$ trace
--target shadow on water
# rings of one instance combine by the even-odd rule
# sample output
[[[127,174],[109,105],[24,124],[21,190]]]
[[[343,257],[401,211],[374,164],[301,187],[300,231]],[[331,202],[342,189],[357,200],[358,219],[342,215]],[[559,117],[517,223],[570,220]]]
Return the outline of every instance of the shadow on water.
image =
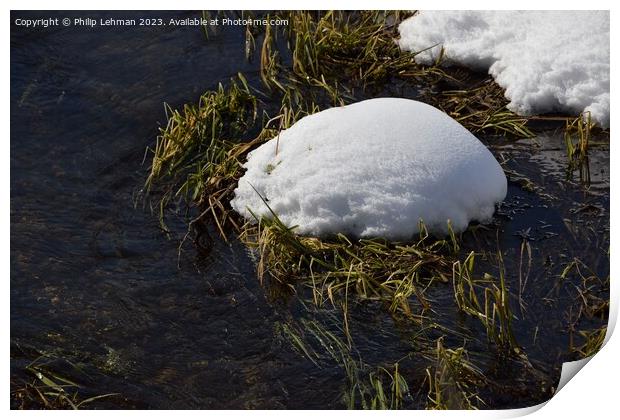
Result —
[[[207,42],[199,27],[61,28],[29,30],[11,25],[11,388],[34,379],[26,368],[36,359],[77,383],[84,398],[109,393],[120,395],[92,402],[89,407],[170,408],[342,408],[344,374],[334,361],[311,361],[290,344],[283,330],[315,318],[334,325],[335,310],[306,309],[299,299],[282,298],[277,290],[258,284],[252,258],[240,242],[225,243],[212,231],[211,251],[204,256],[187,246],[177,268],[177,240],[171,240],[160,230],[156,216],[134,206],[147,169],[139,164],[156,135],[156,122],[164,123],[163,102],[179,107],[241,71],[258,87],[257,65],[245,61],[243,27],[224,28]],[[482,251],[504,250],[510,290],[518,290],[525,277],[522,244],[531,246],[531,268],[521,295],[525,305],[518,312],[517,339],[541,375],[546,375],[549,390],[558,376],[559,362],[568,359],[571,320],[577,315],[575,277],[560,282],[559,274],[576,257],[603,279],[609,272],[609,146],[594,146],[589,155],[589,184],[580,181],[578,170],[568,172],[561,134],[546,129],[538,138],[509,143],[495,136],[484,139],[509,173],[509,196],[498,212],[494,230],[465,240]],[[351,328],[358,353],[369,365],[396,360],[411,352],[411,335],[386,314],[369,303],[352,310]],[[93,12],[91,17],[195,17],[197,13]],[[448,311],[442,315],[454,328],[482,332],[475,323]],[[413,363],[404,367],[412,388],[421,384],[424,368]],[[539,401],[524,387],[517,401],[495,401],[497,406],[517,406]],[[182,217],[167,221],[177,239],[183,236],[187,223]],[[55,13],[12,12],[12,22],[18,17],[47,17]],[[503,365],[495,375],[497,382],[516,374]],[[486,343],[482,338],[473,344],[471,352],[486,352]],[[433,296],[439,303],[453,292],[448,287]],[[423,406],[424,394],[411,407]]]

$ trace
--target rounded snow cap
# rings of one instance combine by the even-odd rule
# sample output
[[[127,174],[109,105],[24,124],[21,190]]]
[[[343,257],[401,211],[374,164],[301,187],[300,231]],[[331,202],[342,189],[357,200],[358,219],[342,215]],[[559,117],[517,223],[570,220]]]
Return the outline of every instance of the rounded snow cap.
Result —
[[[496,204],[506,197],[507,181],[503,170],[490,152],[474,135],[445,113],[427,104],[413,100],[396,98],[377,98],[327,110],[302,118],[288,129],[250,153],[244,166],[248,170],[240,180],[231,204],[234,209],[246,218],[271,216],[268,206],[288,226],[296,226],[295,232],[302,235],[325,236],[342,233],[357,237],[381,237],[392,240],[409,240],[418,232],[421,219],[431,233],[442,234],[448,233],[448,220],[456,232],[465,230],[471,220],[486,222],[492,217]]]

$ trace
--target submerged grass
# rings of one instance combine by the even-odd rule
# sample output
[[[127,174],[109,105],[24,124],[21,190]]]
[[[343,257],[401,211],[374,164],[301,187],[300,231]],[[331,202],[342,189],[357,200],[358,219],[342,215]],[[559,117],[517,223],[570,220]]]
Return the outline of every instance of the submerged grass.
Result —
[[[594,355],[602,347],[607,331],[606,324],[595,329],[590,325],[584,327],[583,323],[602,322],[609,318],[610,302],[609,296],[610,284],[610,279],[609,275],[603,278],[599,277],[595,272],[578,258],[574,258],[564,268],[560,276],[560,282],[568,281],[573,278],[572,286],[575,292],[573,304],[570,308],[569,325],[569,353],[578,355],[580,357],[588,357]]]
[[[298,236],[293,226],[286,226],[275,213],[246,222],[231,210],[230,204],[247,153],[304,117],[326,107],[346,104],[389,82],[399,81],[423,86],[422,99],[438,107],[472,131],[518,137],[533,137],[529,118],[518,116],[506,109],[507,101],[498,85],[489,77],[471,84],[469,76],[435,66],[416,65],[413,54],[401,52],[394,40],[398,23],[412,13],[392,11],[344,12],[314,12],[292,11],[281,17],[290,21],[285,31],[267,25],[264,30],[246,29],[246,56],[253,57],[255,49],[260,57],[259,79],[268,92],[264,93],[251,87],[243,75],[202,95],[196,105],[185,105],[181,111],[166,107],[168,121],[157,139],[145,192],[159,196],[156,207],[164,230],[164,209],[175,203],[184,202],[195,206],[184,241],[201,224],[214,223],[223,239],[234,233],[256,253],[259,281],[272,280],[295,291],[309,290],[316,307],[332,306],[343,311],[341,338],[316,323],[304,322],[302,331],[283,324],[282,332],[302,355],[319,368],[324,364],[318,345],[345,370],[349,386],[344,398],[348,407],[399,408],[409,390],[397,363],[372,369],[351,355],[353,346],[348,315],[352,301],[378,301],[396,318],[404,318],[420,325],[435,312],[426,292],[436,283],[452,283],[455,307],[462,313],[481,322],[488,339],[503,356],[516,357],[522,354],[513,331],[514,314],[511,307],[502,252],[497,251],[498,275],[477,274],[475,253],[461,250],[461,241],[452,231],[447,239],[431,238],[422,223],[419,238],[406,243],[393,243],[380,239],[353,239],[341,233],[328,239]],[[484,375],[470,362],[466,348],[446,348],[441,339],[432,343],[434,365],[428,368],[428,408],[475,408],[484,404],[475,390],[484,383]],[[581,117],[566,126],[566,145],[570,160],[586,158],[592,125]],[[259,97],[280,105],[271,109]],[[596,342],[597,334],[586,340]],[[577,351],[587,353],[591,346]]]
[[[607,326],[593,330],[585,331],[579,331],[579,335],[583,340],[583,344],[577,347],[573,347],[572,352],[577,354],[581,357],[585,358],[590,357],[594,355],[602,348],[607,332]]]
[[[80,369],[66,360],[62,360],[43,353],[35,352],[38,356],[24,367],[24,372],[31,378],[27,380],[17,380],[11,377],[11,404],[13,408],[24,409],[71,409],[76,410],[84,408],[89,408],[92,403],[120,395],[116,393],[112,393],[87,397],[84,396],[83,386],[55,367],[59,362],[70,365],[72,369],[84,376]]]
[[[498,251],[499,271],[499,280],[487,273],[480,279],[474,277],[474,268],[475,254],[473,250],[463,262],[458,261],[453,264],[453,285],[456,304],[460,310],[478,319],[485,328],[488,339],[496,344],[498,348],[505,352],[518,354],[520,351],[513,332],[512,324],[514,317],[509,300],[509,294],[506,284],[502,253]]]
[[[463,347],[452,349],[444,347],[443,338],[439,338],[436,343],[436,350],[432,358],[435,363],[426,370],[429,390],[428,394],[427,409],[439,409],[443,410],[454,409],[477,409],[484,405],[484,401],[477,395],[477,387],[486,382],[485,375],[473,364],[469,360],[467,350]]]
[[[349,409],[361,408],[366,409],[398,409],[403,408],[404,404],[411,399],[408,383],[405,378],[400,374],[398,362],[376,367],[368,364],[362,360],[356,352],[345,331],[338,327],[333,331],[320,322],[302,318],[297,328],[286,323],[280,324],[283,335],[299,353],[308,359],[319,369],[329,368],[335,363],[341,369],[346,379],[346,385],[342,393],[342,400]]]

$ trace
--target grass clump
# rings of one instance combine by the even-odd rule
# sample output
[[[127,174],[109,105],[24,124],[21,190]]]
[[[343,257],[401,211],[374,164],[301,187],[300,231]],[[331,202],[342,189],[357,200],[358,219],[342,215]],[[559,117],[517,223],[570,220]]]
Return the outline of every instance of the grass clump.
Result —
[[[482,323],[488,339],[505,356],[523,356],[513,332],[514,319],[501,251],[497,256],[499,267],[498,276],[476,274],[476,254],[461,250],[461,241],[452,231],[447,239],[431,238],[421,223],[419,238],[406,243],[391,243],[382,239],[353,239],[342,233],[326,239],[296,235],[294,226],[286,226],[275,213],[246,222],[233,212],[229,203],[243,171],[242,164],[248,152],[304,117],[326,107],[342,105],[366,97],[368,91],[389,81],[421,86],[421,99],[440,108],[473,132],[506,134],[513,137],[533,137],[529,117],[518,116],[506,109],[507,102],[500,87],[488,76],[472,83],[471,74],[439,68],[440,60],[433,66],[416,65],[413,53],[402,53],[395,42],[398,23],[412,13],[394,12],[314,12],[292,11],[281,17],[288,19],[288,28],[246,28],[246,56],[254,56],[254,45],[259,43],[260,65],[257,76],[269,92],[264,95],[251,87],[241,73],[226,86],[204,93],[196,105],[187,105],[179,111],[166,107],[168,120],[157,139],[145,191],[160,194],[159,209],[163,227],[163,210],[176,200],[184,199],[198,210],[189,227],[214,223],[223,239],[233,234],[256,253],[258,280],[276,282],[294,292],[310,292],[315,307],[332,306],[343,313],[342,331],[337,335],[315,322],[303,321],[300,329],[283,323],[281,330],[297,351],[320,369],[326,366],[325,353],[344,370],[348,385],[343,397],[348,408],[401,408],[409,390],[396,362],[371,368],[352,354],[353,345],[349,325],[349,307],[354,301],[379,302],[396,318],[417,321],[418,326],[434,311],[427,291],[436,283],[452,283],[454,307]],[[483,375],[470,361],[465,347],[447,348],[436,337],[419,346],[435,346],[429,357],[435,362],[428,370],[428,408],[476,408],[483,404],[475,389],[485,384]],[[569,159],[588,155],[590,123],[581,119],[566,126]],[[520,278],[519,299],[528,280]],[[273,117],[260,97],[272,104]],[[594,345],[577,350],[587,354]],[[596,343],[597,334],[585,341]],[[275,168],[267,166],[267,174]]]
[[[342,233],[329,240],[295,235],[294,228],[286,226],[273,212],[270,218],[259,218],[256,225],[246,225],[242,232],[241,239],[258,253],[257,275],[262,280],[266,274],[277,281],[293,285],[300,284],[312,289],[314,303],[319,307],[330,301],[335,307],[344,296],[344,306],[351,295],[364,300],[376,300],[385,303],[391,312],[413,316],[410,298],[415,298],[422,311],[431,307],[424,295],[424,290],[434,282],[447,282],[454,250],[451,242],[444,240],[431,240],[422,223],[419,240],[412,243],[393,243],[380,239],[366,239],[352,240]]]
[[[251,89],[245,77],[240,74],[226,87],[220,84],[217,88],[202,95],[196,105],[186,105],[179,111],[166,106],[167,124],[161,131],[152,154],[151,170],[146,183],[146,193],[160,193],[159,210],[163,229],[163,209],[176,199],[182,198],[215,215],[219,230],[225,237],[225,226],[236,221],[228,216],[227,203],[230,199],[234,182],[240,173],[240,162],[247,151],[304,116],[320,111],[325,106],[343,105],[364,96],[368,85],[386,86],[386,81],[393,85],[396,79],[426,88],[421,90],[422,99],[443,110],[474,132],[498,132],[520,137],[530,137],[534,135],[527,126],[528,118],[516,116],[505,108],[507,102],[500,87],[488,78],[473,84],[468,72],[453,71],[449,74],[437,65],[422,66],[415,63],[414,54],[400,51],[396,41],[398,24],[413,13],[396,11],[324,12],[290,11],[279,17],[288,20],[289,26],[281,27],[248,28],[246,45],[253,45],[262,37],[260,52],[260,78],[271,91],[269,101],[281,103],[276,116],[270,119],[258,98],[259,92]],[[567,133],[574,124],[580,133],[589,132],[589,125],[580,119],[571,126],[567,125]],[[579,140],[579,156],[587,149],[588,141]],[[255,133],[264,128],[254,140],[247,133]],[[571,156],[576,153],[571,145],[568,149]],[[238,144],[250,141],[247,147]]]
[[[452,409],[477,409],[480,405],[484,405],[484,401],[476,393],[477,386],[485,382],[484,374],[474,365],[470,361],[466,350],[463,346],[455,349],[446,348],[443,343],[443,338],[437,339],[435,354],[430,356],[434,360],[435,364],[427,369],[427,375],[429,390],[428,394],[427,409],[445,410]]]
[[[508,101],[505,97],[503,91],[492,78],[487,78],[472,85],[469,75],[455,72],[454,76],[446,77],[448,84],[460,87],[456,89],[444,90],[440,92],[431,91],[425,93],[424,97],[426,101],[442,110],[474,133],[483,132],[490,132],[510,135],[520,138],[527,138],[534,137],[534,134],[528,126],[528,117],[518,116],[506,108]]]
[[[318,79],[337,76],[345,78],[352,78],[365,83],[373,83],[383,80],[388,76],[410,67],[413,55],[401,52],[394,41],[398,26],[402,20],[412,15],[412,12],[392,11],[388,12],[376,11],[363,11],[355,12],[331,11],[324,13],[294,11],[289,13],[289,25],[286,29],[292,57],[292,69],[294,74],[304,79]]]
[[[163,225],[163,210],[170,201],[181,196],[200,206],[205,204],[205,200],[213,210],[221,210],[219,205],[227,199],[231,191],[221,188],[223,179],[233,179],[240,166],[240,159],[256,142],[251,142],[238,146],[239,141],[253,128],[257,118],[257,98],[252,94],[245,78],[240,74],[237,79],[232,79],[229,87],[225,88],[220,83],[216,90],[207,92],[200,97],[197,105],[185,105],[179,112],[166,105],[167,125],[161,129],[152,153],[152,163],[145,187],[146,193],[153,193],[156,186],[164,186],[164,190],[158,191],[161,196],[159,203],[161,220]]]
[[[264,29],[260,60],[260,71],[262,83],[271,90],[278,90],[285,94],[305,86],[311,86],[323,91],[330,99],[331,105],[343,105],[343,97],[353,97],[356,89],[364,91],[369,87],[378,88],[396,80],[404,81],[412,86],[423,86],[422,99],[443,110],[473,132],[494,132],[519,137],[534,137],[528,126],[528,117],[518,116],[506,108],[507,101],[502,90],[490,77],[472,84],[471,73],[441,69],[441,58],[432,66],[418,65],[414,59],[416,53],[401,51],[396,41],[398,37],[398,25],[405,19],[416,13],[405,11],[360,11],[356,12],[336,11],[320,12],[292,11],[281,16],[290,22],[279,34],[287,41],[284,47],[278,40],[278,30],[268,26]],[[256,34],[252,33],[246,36],[246,44],[255,42]],[[290,60],[290,68],[282,64],[285,57]]]
[[[590,171],[588,151],[591,146],[596,143],[593,140],[593,131],[598,130],[592,121],[590,112],[586,112],[576,118],[572,119],[566,119],[566,124],[564,132],[564,137],[568,162],[567,173],[571,176],[573,171],[579,170],[579,179],[588,186],[590,183]]]
[[[587,153],[591,140],[593,125],[590,112],[583,114],[572,120],[566,120],[566,125],[564,137],[565,138],[567,157],[571,162],[584,160],[587,156]]]
[[[262,81],[270,88],[282,88],[283,82],[306,83],[316,86],[334,85],[337,80],[352,80],[364,86],[385,81],[390,77],[411,68],[414,54],[401,52],[394,40],[400,22],[413,14],[412,12],[392,11],[359,11],[355,12],[339,11],[289,11],[277,13],[277,16],[288,21],[288,25],[279,31],[269,26],[264,29],[260,60]],[[290,59],[290,68],[285,68],[282,64],[283,58]],[[286,40],[285,48],[278,41],[278,34]],[[250,42],[254,41],[254,34],[251,34]]]
[[[519,347],[515,338],[512,327],[512,322],[515,317],[511,309],[501,253],[498,252],[500,265],[499,270],[499,279],[495,279],[492,275],[485,273],[482,279],[474,277],[475,254],[473,250],[463,262],[458,261],[453,264],[453,283],[455,302],[460,310],[478,319],[485,328],[488,339],[496,344],[500,350],[516,354],[520,353]]]

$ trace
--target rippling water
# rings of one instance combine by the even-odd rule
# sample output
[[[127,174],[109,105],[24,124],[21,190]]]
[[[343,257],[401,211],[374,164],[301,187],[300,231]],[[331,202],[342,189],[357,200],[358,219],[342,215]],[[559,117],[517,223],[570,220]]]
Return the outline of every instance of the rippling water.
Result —
[[[252,260],[241,243],[215,240],[213,250],[204,257],[188,248],[177,265],[178,241],[169,239],[158,227],[157,217],[135,205],[148,168],[141,164],[146,147],[153,144],[158,125],[165,122],[164,102],[177,106],[197,99],[200,94],[242,71],[258,87],[257,65],[244,59],[244,28],[225,28],[207,40],[201,28],[54,28],[30,30],[11,26],[11,381],[29,380],[23,369],[39,351],[74,363],[56,367],[82,384],[87,396],[115,392],[123,396],[97,402],[94,407],[191,408],[341,408],[345,372],[334,363],[317,366],[299,354],[282,333],[283,326],[314,318],[337,324],[338,311],[305,309],[296,299],[283,299],[257,282]],[[596,147],[590,155],[591,186],[585,187],[576,173],[567,173],[561,135],[546,131],[537,139],[513,143],[499,138],[487,139],[497,157],[506,159],[506,167],[533,180],[556,199],[546,200],[511,181],[509,196],[498,217],[502,227],[500,245],[507,250],[508,267],[514,269],[523,234],[528,228],[535,262],[526,296],[530,305],[518,331],[520,342],[545,374],[557,375],[558,362],[565,359],[568,342],[562,319],[572,296],[570,287],[552,287],[561,265],[577,255],[602,276],[608,274],[609,214],[609,147]],[[351,322],[357,349],[367,363],[393,362],[409,351],[410,333],[394,327],[394,320],[371,304],[355,308]],[[95,17],[194,17],[196,12],[88,13]],[[18,17],[75,16],[71,13],[12,12],[12,22]],[[525,392],[518,400],[505,401],[493,396],[499,406],[521,405],[536,400]],[[423,368],[414,364],[407,368],[414,378],[409,385],[422,384]],[[476,331],[475,325],[446,312],[454,325]],[[177,235],[183,234],[186,221],[174,218],[168,222]],[[450,297],[450,287],[435,292],[437,301]]]

